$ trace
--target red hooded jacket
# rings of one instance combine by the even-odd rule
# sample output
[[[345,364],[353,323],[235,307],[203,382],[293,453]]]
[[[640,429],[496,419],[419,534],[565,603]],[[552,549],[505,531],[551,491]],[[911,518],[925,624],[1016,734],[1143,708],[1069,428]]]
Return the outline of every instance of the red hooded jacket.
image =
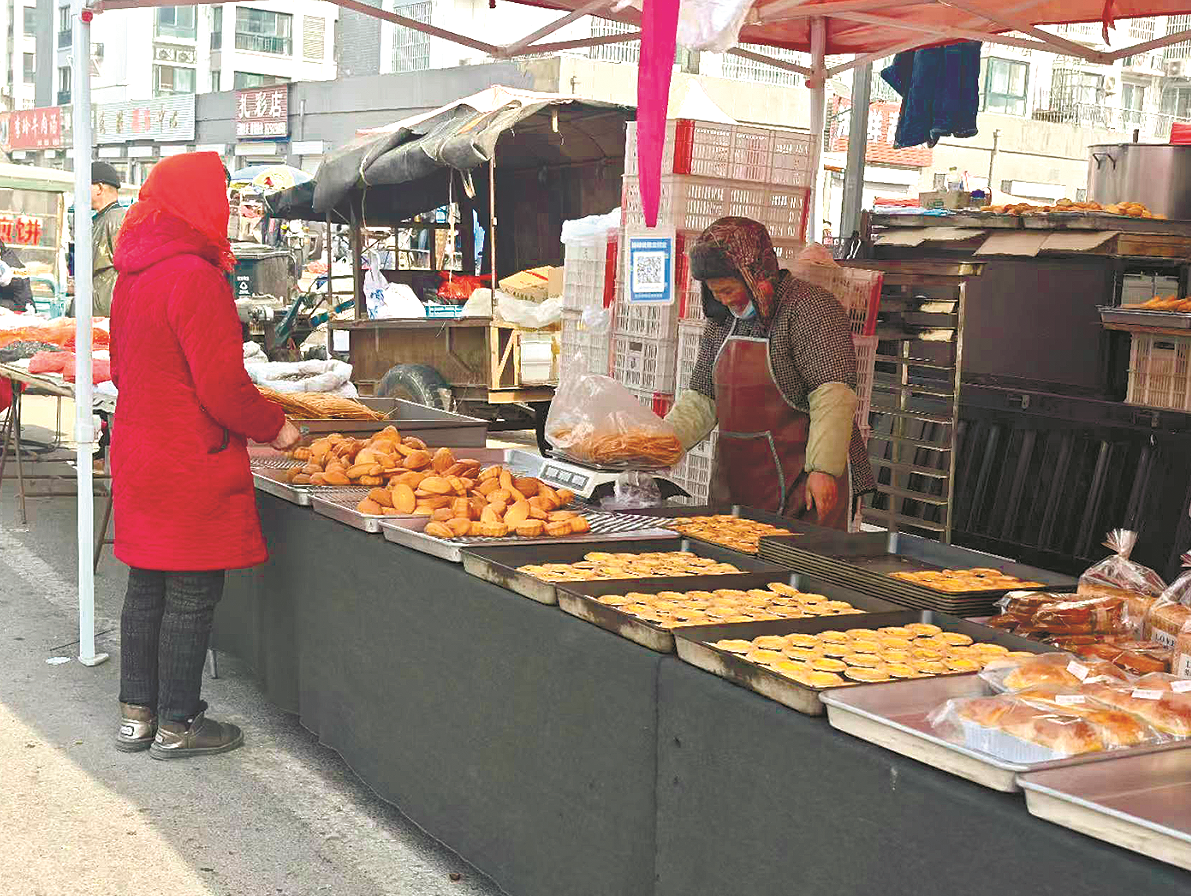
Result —
[[[114,261],[118,274],[111,317],[111,367],[119,398],[111,436],[116,557],[131,566],[155,570],[188,571],[244,568],[262,563],[268,557],[261,533],[247,451],[247,439],[268,443],[284,426],[283,410],[260,395],[244,370],[240,324],[225,271],[229,257],[226,240],[218,241],[219,195],[226,234],[227,208],[222,166],[212,153],[175,157],[158,165],[143,188],[139,214],[128,218],[118,240]],[[192,215],[206,206],[210,220],[195,222]],[[190,208],[186,219],[173,211]]]

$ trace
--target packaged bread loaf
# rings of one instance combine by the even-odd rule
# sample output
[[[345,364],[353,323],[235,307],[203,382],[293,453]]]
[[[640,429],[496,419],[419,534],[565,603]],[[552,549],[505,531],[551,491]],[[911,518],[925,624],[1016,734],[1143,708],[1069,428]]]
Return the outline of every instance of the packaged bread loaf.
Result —
[[[1127,682],[1131,680],[1129,675],[1109,662],[1096,658],[1083,659],[1067,653],[1049,653],[1026,657],[1009,657],[998,659],[987,665],[980,675],[997,692],[1012,692],[1043,685],[1057,685],[1071,687],[1096,681]]]
[[[1191,553],[1186,553],[1181,557],[1185,570],[1170,586],[1166,588],[1152,606],[1145,620],[1145,634],[1147,638],[1160,642],[1174,649],[1178,637],[1191,622],[1191,568]]]
[[[1137,542],[1137,533],[1131,530],[1117,529],[1110,532],[1104,544],[1113,552],[1110,556],[1089,568],[1080,578],[1078,589],[1081,596],[1116,596],[1125,599],[1128,618],[1143,623],[1153,603],[1162,593],[1166,586],[1160,576],[1152,570],[1131,560],[1130,555]]]

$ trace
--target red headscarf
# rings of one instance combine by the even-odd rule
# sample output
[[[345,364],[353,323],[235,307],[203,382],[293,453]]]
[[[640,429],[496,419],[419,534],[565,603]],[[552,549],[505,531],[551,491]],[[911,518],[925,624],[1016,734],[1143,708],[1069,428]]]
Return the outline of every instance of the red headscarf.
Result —
[[[235,263],[228,237],[229,208],[225,170],[220,156],[212,151],[178,155],[164,159],[154,166],[139,192],[139,198],[127,214],[121,230],[121,237],[156,220],[162,213],[182,220],[212,244],[222,270],[231,271]]]

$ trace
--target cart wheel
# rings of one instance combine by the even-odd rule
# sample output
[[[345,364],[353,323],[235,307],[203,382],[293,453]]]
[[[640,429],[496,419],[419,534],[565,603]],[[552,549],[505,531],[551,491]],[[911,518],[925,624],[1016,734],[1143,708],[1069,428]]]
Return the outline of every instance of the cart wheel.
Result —
[[[450,410],[452,399],[451,388],[439,372],[431,366],[416,364],[400,364],[394,366],[387,371],[376,385],[374,395],[380,398],[394,398],[406,400],[441,410]]]
[[[539,450],[543,456],[546,456],[553,446],[545,439],[545,428],[551,402],[548,401],[544,402],[535,402],[531,405],[535,413],[535,429]]]

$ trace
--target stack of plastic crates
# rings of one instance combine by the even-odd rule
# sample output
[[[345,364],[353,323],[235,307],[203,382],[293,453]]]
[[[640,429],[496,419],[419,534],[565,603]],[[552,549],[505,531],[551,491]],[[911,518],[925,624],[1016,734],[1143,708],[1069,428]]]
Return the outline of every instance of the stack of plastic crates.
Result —
[[[704,321],[693,321],[683,320],[679,322],[677,348],[676,394],[680,393],[689,387],[692,371],[698,359],[700,342],[704,327]]]
[[[606,324],[602,326],[591,318],[599,316],[599,311],[562,311],[560,337],[560,361],[567,370],[608,376],[610,372],[610,355],[613,326],[611,321],[613,309],[608,309],[604,314],[608,318]]]
[[[674,403],[674,398],[673,394],[629,389],[632,394],[646,407],[658,416],[664,418],[672,408]]]
[[[884,275],[880,271],[798,262],[784,265],[798,278],[822,288],[833,295],[848,310],[853,335],[870,336],[876,332],[877,318]]]
[[[675,467],[671,469],[667,477],[675,484],[687,491],[691,497],[689,504],[707,504],[714,455],[719,433],[717,427],[705,441],[691,449]]]
[[[1191,338],[1148,334],[1132,332],[1126,403],[1191,412]]]
[[[875,372],[875,363],[878,341],[875,335],[865,336],[853,334],[852,338],[857,364],[857,386],[856,391],[858,402],[855,418],[856,424],[866,445],[872,430],[869,421]]]
[[[619,332],[619,326],[612,338],[612,376],[628,388],[636,391],[674,395],[675,388],[677,339],[656,339]],[[616,314],[619,319],[621,308]]]
[[[617,257],[618,253],[617,235],[614,231],[611,235],[564,243],[563,283],[562,302],[564,311],[584,311],[612,305],[615,293]]]
[[[728,181],[683,175],[663,175],[661,179],[658,226],[699,234],[718,219],[728,216],[747,217],[764,224],[775,241],[787,242],[804,240],[809,210],[810,187],[790,187],[742,181]],[[637,176],[626,175],[622,197],[622,221],[626,230],[643,229],[646,225]]]

